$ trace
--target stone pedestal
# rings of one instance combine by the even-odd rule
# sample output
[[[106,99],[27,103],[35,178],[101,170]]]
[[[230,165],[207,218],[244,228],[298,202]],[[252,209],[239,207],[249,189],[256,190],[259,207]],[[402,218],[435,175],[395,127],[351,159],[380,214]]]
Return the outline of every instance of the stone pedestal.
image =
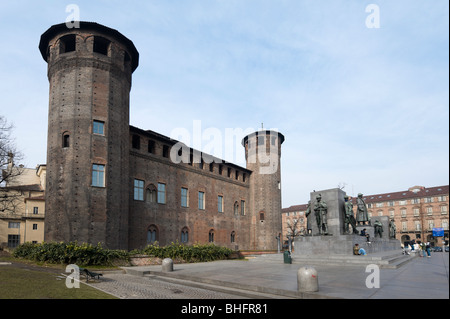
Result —
[[[308,217],[312,219],[310,222],[312,227],[312,234],[313,236],[319,233],[318,224],[317,226],[316,219],[314,209],[316,202],[316,197],[320,194],[322,198],[321,201],[326,203],[328,210],[327,216],[328,232],[332,235],[342,235],[344,232],[343,226],[344,210],[344,200],[345,192],[338,188],[334,188],[336,189],[332,189],[310,193],[311,203],[311,213]]]
[[[312,236],[298,237],[295,240],[293,256],[298,255],[353,255],[353,247],[356,244],[365,249],[368,254],[373,253],[400,249],[400,243],[398,240],[389,238],[389,217],[385,216],[373,216],[369,225],[363,225],[357,226],[358,234],[362,229],[366,228],[366,232],[370,235],[370,242],[368,242],[366,237],[353,234],[345,234],[344,228],[345,202],[344,198],[345,192],[337,188],[321,191],[311,193],[311,207],[312,211],[308,218],[311,218]],[[328,222],[328,228],[330,235],[325,235],[317,236],[318,230],[314,212],[314,206],[316,202],[316,195],[321,194],[322,200],[327,204],[328,210],[327,218]],[[382,237],[375,237],[375,232],[373,224],[378,219],[383,225],[383,230]]]

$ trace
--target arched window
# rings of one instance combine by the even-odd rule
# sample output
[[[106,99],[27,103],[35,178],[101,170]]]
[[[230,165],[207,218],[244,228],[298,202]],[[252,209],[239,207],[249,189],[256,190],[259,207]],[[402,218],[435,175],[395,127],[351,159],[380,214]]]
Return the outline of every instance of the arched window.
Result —
[[[212,243],[214,242],[214,231],[212,228],[209,232],[209,242]]]
[[[152,244],[158,241],[159,239],[159,233],[157,228],[155,225],[151,225],[148,227],[147,234],[147,244]]]
[[[157,194],[157,190],[155,185],[151,184],[146,188],[146,199],[145,197],[146,202],[150,203],[154,203],[156,202]]]
[[[181,243],[188,243],[189,241],[189,231],[187,227],[184,227],[181,232]]]
[[[63,148],[67,148],[70,147],[70,136],[69,132],[64,132],[62,136],[62,146]]]
[[[239,205],[237,201],[234,203],[234,214],[236,217],[239,213]]]
[[[103,54],[108,56],[110,44],[111,42],[107,39],[99,36],[95,36],[94,39],[93,51],[97,53]]]
[[[235,241],[235,231],[232,231],[230,237],[231,244],[232,243],[236,242]]]

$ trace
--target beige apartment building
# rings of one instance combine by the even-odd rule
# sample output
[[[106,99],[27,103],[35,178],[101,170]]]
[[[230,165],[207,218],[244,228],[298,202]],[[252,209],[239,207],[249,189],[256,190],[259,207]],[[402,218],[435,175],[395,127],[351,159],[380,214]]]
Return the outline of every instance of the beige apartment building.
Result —
[[[448,245],[449,229],[449,185],[425,188],[424,186],[414,186],[405,191],[387,193],[372,195],[364,195],[364,199],[368,208],[369,218],[379,216],[388,216],[394,220],[397,230],[396,237],[401,243],[408,242],[412,240],[429,242],[433,245],[437,246]],[[300,236],[306,235],[306,225],[307,220],[305,214],[307,208],[306,204],[290,206],[282,210],[282,216],[283,236],[284,240],[295,231]],[[433,237],[432,229],[440,227],[444,229],[444,237]],[[355,205],[356,203],[356,198],[352,198]]]
[[[5,200],[2,200],[0,207],[0,247],[5,248],[13,248],[22,243],[27,242],[41,243],[44,240],[45,190],[46,165],[40,165],[33,169],[20,166],[15,168],[12,164],[6,169],[12,169],[19,170],[20,174],[7,182],[2,189],[2,195]]]

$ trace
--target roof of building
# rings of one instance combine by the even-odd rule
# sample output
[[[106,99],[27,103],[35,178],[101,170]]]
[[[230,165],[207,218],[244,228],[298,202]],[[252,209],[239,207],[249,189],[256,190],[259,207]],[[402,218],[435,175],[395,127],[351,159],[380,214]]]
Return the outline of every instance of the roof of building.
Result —
[[[126,45],[131,55],[131,60],[132,72],[138,67],[139,61],[139,54],[137,50],[132,41],[116,30],[102,25],[97,23],[93,22],[80,21],[79,29],[86,30],[93,30],[98,31],[104,34],[108,35],[117,39]],[[41,36],[39,45],[39,49],[44,60],[47,61],[47,52],[48,42],[57,34],[68,30],[68,27],[66,23],[62,23],[51,26],[46,32],[44,32]]]
[[[144,130],[131,125],[129,126],[132,133],[133,132],[151,137],[152,138],[166,143],[172,146],[178,143],[183,143],[179,141],[151,130]],[[209,157],[214,163],[218,163],[225,164],[236,169],[244,171],[252,174],[252,171],[244,167],[238,165],[231,162],[228,162],[223,159],[218,158],[214,156],[195,149],[190,147],[186,145],[191,151],[195,151],[205,155]]]

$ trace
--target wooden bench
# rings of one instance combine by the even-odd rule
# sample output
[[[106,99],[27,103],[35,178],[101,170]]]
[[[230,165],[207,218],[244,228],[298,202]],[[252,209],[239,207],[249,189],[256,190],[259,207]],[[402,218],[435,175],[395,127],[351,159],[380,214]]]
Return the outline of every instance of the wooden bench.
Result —
[[[100,279],[100,276],[104,276],[102,274],[98,273],[92,272],[85,268],[80,268],[80,274],[84,274],[86,277],[86,282],[88,282],[90,278],[93,279]]]

